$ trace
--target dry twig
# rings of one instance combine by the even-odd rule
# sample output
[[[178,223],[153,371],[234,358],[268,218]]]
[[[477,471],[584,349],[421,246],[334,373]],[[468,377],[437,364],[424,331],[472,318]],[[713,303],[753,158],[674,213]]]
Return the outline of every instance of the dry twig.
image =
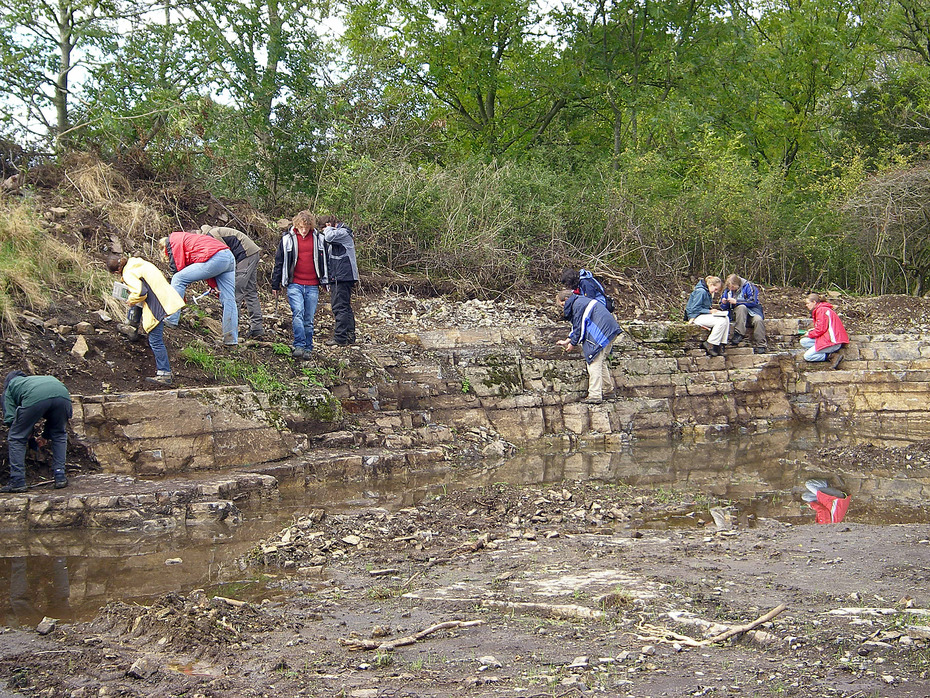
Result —
[[[391,651],[398,647],[413,644],[427,636],[441,630],[455,628],[465,628],[484,624],[484,620],[474,620],[472,621],[448,621],[436,624],[414,634],[385,642],[355,638],[339,638],[339,643],[351,650],[376,650]]]

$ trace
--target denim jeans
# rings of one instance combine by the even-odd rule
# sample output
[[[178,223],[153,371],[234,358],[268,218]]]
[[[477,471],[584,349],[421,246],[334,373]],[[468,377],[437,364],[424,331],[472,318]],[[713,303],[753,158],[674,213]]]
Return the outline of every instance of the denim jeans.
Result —
[[[186,291],[187,286],[194,282],[214,278],[218,288],[223,311],[222,326],[224,344],[230,345],[238,343],[238,310],[235,294],[235,276],[236,262],[233,254],[229,249],[217,251],[207,262],[190,264],[172,275],[171,286],[183,297]],[[169,326],[177,326],[180,314],[180,309],[163,321]]]
[[[294,338],[294,347],[299,347],[311,352],[313,345],[314,318],[318,303],[319,295],[319,287],[315,285],[305,285],[290,283],[287,287],[287,297],[292,313],[292,326]]]
[[[163,340],[164,322],[160,323],[148,333],[148,342],[154,356],[156,365],[156,370],[160,371],[171,372],[170,363],[166,347]]]
[[[67,424],[72,415],[72,401],[61,396],[40,401],[29,407],[16,407],[14,420],[9,429],[8,440],[8,451],[10,466],[10,474],[9,485],[14,486],[25,486],[25,456],[29,439],[37,422],[41,419],[46,419],[43,434],[52,444],[52,466],[55,474],[64,474],[67,450]]]
[[[837,344],[828,346],[819,351],[813,349],[817,340],[803,335],[800,340],[801,346],[807,350],[803,356],[804,360],[810,362],[818,362],[827,361],[828,355],[837,351],[842,348],[843,344]]]

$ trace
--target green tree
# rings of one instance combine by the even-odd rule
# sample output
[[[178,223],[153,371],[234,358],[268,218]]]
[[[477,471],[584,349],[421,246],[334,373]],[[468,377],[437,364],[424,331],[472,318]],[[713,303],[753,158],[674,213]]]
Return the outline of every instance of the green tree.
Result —
[[[473,151],[494,155],[505,153],[519,143],[528,144],[540,136],[569,99],[560,89],[561,66],[553,42],[537,40],[534,35],[541,17],[529,0],[391,0],[382,3],[372,0],[354,5],[348,14],[346,39],[354,54],[378,58],[385,74],[394,74],[428,92],[433,102],[426,116],[438,128]]]
[[[71,137],[76,126],[72,123],[70,107],[74,94],[71,76],[76,70],[90,66],[105,57],[115,41],[117,20],[132,13],[131,5],[120,0],[59,0],[52,2],[37,0],[0,0],[0,64],[0,87],[20,115],[18,127],[39,136],[52,136],[61,146]],[[36,134],[32,124],[42,124],[45,134]]]

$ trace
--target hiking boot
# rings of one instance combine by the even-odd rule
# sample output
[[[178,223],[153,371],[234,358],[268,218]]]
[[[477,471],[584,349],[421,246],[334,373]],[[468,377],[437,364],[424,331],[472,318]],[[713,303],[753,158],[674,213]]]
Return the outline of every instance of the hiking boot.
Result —
[[[753,352],[756,354],[764,354],[768,353],[768,349],[767,345],[761,344],[753,347]]]
[[[247,336],[250,339],[255,339],[259,338],[264,337],[265,333],[264,328],[258,328],[250,331]]]
[[[27,486],[24,484],[9,484],[0,488],[0,492],[5,493],[23,493],[27,491]]]
[[[718,356],[717,346],[711,344],[705,340],[701,344],[705,351],[708,357],[713,357]]]
[[[67,487],[69,483],[68,479],[64,473],[56,473],[54,480],[54,489],[62,489]]]
[[[840,352],[836,352],[833,357],[831,361],[831,369],[837,369],[841,363],[844,359],[844,355]]]
[[[308,354],[302,347],[296,346],[292,347],[291,354],[292,358],[297,359],[302,359],[307,358]]]
[[[586,397],[579,402],[587,404],[600,404],[604,401],[600,398]]]
[[[734,332],[731,342],[733,346],[737,346],[746,339],[742,333]]]
[[[336,340],[335,338],[331,338],[325,342],[325,346],[331,347],[336,346],[345,346],[349,344],[349,342]]]
[[[721,344],[716,346],[717,354],[719,356],[724,356],[726,353],[727,345],[724,343]]]

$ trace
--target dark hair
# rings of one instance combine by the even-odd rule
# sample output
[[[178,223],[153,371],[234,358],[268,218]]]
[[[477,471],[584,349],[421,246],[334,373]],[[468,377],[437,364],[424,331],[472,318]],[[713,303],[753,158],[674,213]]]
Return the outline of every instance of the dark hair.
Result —
[[[318,227],[322,228],[329,227],[334,227],[338,221],[336,216],[331,214],[325,214],[317,216],[317,223]]]
[[[107,269],[112,273],[119,273],[121,274],[127,262],[127,259],[121,255],[117,254],[112,254],[108,256],[106,263]]]
[[[8,373],[5,377],[3,387],[3,394],[4,396],[10,383],[14,378],[27,375],[26,373],[20,370],[13,370]]]
[[[562,273],[561,280],[562,285],[567,289],[574,289],[578,287],[579,283],[579,271],[572,269],[566,269]]]

